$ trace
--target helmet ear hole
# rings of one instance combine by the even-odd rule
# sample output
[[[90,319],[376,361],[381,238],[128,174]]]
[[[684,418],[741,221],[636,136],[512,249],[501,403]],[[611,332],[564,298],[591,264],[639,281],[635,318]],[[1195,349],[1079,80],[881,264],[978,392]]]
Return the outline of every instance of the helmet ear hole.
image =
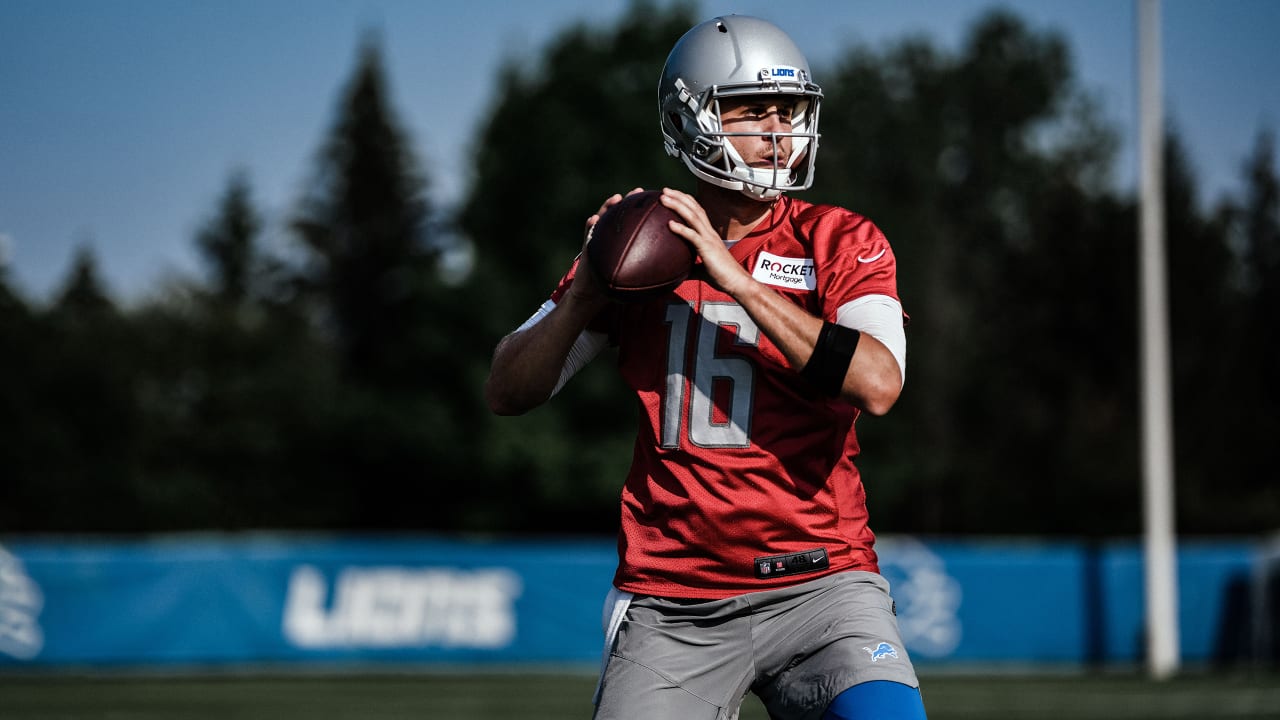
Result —
[[[682,140],[681,147],[695,157],[702,161],[715,162],[720,156],[720,143],[706,134],[698,121],[691,116],[677,112],[667,112],[667,120]]]

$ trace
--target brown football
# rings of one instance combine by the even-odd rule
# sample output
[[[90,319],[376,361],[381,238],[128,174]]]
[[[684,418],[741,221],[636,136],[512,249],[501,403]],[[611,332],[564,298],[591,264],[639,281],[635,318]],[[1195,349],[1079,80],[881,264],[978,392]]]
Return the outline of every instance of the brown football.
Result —
[[[693,266],[695,257],[692,247],[682,238],[670,231],[668,224],[670,220],[682,221],[676,213],[660,203],[660,191],[644,191],[626,197],[603,214],[592,229],[586,248],[586,259],[607,293],[615,299],[623,301],[638,301],[668,292],[685,280]]]

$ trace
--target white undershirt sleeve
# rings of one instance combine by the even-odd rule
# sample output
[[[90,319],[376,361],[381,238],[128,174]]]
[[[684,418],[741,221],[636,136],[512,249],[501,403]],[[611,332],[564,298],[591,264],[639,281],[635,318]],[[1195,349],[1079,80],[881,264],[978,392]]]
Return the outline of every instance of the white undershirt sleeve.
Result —
[[[886,295],[874,294],[860,297],[845,304],[837,310],[836,323],[870,335],[883,344],[891,353],[899,365],[901,378],[905,384],[906,339],[903,320],[904,316],[901,304],[895,299]]]
[[[566,358],[558,381],[551,394],[555,396],[577,372],[599,354],[608,345],[608,339],[605,333],[584,330],[575,341]],[[538,323],[554,309],[557,304],[552,300],[546,300],[534,314],[516,330],[522,331]]]

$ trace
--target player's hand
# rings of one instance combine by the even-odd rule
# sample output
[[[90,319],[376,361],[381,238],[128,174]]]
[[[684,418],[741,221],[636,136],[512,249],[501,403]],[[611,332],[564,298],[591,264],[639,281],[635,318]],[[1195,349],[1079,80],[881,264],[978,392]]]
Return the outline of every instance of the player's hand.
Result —
[[[691,244],[702,259],[703,271],[710,283],[729,294],[736,297],[735,289],[745,281],[750,281],[750,277],[735,258],[730,253],[722,238],[714,229],[704,209],[692,195],[670,188],[663,188],[662,203],[680,216],[685,223],[671,222],[671,230]]]
[[[615,193],[604,201],[596,213],[587,218],[584,231],[584,239],[583,250],[590,238],[591,230],[608,209],[620,202],[623,198],[623,195]],[[643,191],[643,188],[637,187],[627,192],[626,197]]]
[[[580,299],[595,302],[603,301],[606,297],[594,272],[585,260],[586,246],[590,241],[592,229],[607,210],[623,200],[623,195],[616,193],[606,199],[595,213],[587,218],[584,230],[584,240],[579,257],[578,267],[568,293]],[[627,193],[627,196],[643,191],[642,188],[635,188]]]

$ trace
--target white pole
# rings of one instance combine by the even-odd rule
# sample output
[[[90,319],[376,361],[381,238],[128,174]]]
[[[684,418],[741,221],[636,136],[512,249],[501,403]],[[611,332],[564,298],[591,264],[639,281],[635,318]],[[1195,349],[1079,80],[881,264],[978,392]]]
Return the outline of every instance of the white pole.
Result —
[[[1158,680],[1173,676],[1179,669],[1179,639],[1172,455],[1172,416],[1166,280],[1163,175],[1163,132],[1160,9],[1159,0],[1138,0],[1141,198],[1140,222],[1142,435],[1143,448],[1147,657],[1149,674]]]

